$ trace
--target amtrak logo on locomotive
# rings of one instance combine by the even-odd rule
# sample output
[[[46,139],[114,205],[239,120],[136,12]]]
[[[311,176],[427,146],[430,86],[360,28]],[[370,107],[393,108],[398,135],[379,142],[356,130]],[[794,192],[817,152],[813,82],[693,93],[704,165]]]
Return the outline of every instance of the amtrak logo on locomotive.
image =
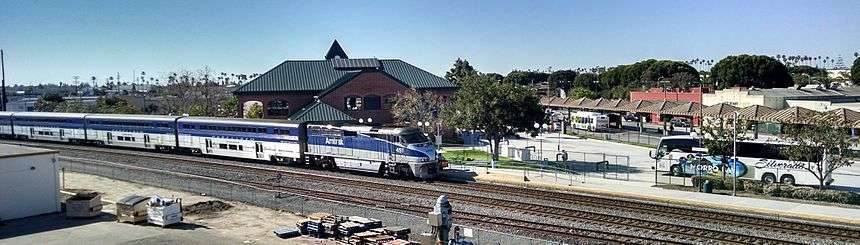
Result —
[[[325,138],[325,143],[331,145],[339,145],[343,146],[344,145],[343,140],[342,138]]]

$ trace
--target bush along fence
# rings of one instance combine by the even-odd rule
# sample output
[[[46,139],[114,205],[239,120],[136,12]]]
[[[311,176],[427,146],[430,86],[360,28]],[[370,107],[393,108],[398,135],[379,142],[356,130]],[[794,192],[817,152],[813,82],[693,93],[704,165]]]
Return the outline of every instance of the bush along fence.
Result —
[[[856,205],[860,205],[860,194],[846,191],[833,190],[825,189],[823,190],[810,187],[804,187],[776,184],[766,184],[758,180],[742,179],[737,179],[737,191],[766,196],[804,200]],[[728,175],[725,179],[721,176],[715,175],[692,176],[691,178],[694,186],[701,188],[705,180],[709,181],[715,190],[732,190],[732,179]]]

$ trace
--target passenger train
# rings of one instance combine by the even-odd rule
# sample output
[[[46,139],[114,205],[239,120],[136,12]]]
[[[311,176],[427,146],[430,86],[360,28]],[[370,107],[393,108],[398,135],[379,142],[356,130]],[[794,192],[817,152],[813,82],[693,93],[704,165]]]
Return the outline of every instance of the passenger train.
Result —
[[[384,176],[395,177],[427,179],[435,178],[444,163],[433,145],[421,130],[413,128],[394,128],[353,125],[296,122],[281,120],[219,118],[176,116],[63,113],[28,112],[0,112],[0,137],[112,146],[259,160],[300,165],[309,165],[327,169],[340,169],[376,173]]]

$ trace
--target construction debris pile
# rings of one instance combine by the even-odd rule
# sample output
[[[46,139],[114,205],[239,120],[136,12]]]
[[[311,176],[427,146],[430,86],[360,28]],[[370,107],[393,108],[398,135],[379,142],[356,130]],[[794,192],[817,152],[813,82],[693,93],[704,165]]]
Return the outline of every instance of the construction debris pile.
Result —
[[[350,244],[360,245],[371,244],[390,245],[413,244],[409,240],[410,229],[399,227],[384,227],[382,221],[374,219],[357,216],[341,216],[324,213],[315,213],[308,216],[308,218],[298,221],[296,225],[300,234],[318,238],[330,238]]]

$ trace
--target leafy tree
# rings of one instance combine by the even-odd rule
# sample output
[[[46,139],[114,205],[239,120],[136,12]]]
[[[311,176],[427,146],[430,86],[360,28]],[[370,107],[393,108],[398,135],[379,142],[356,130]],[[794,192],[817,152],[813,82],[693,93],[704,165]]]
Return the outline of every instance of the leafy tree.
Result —
[[[45,112],[54,112],[57,107],[65,101],[61,95],[54,93],[49,93],[47,94],[43,94],[36,102],[34,106],[36,111]]]
[[[449,103],[440,96],[429,91],[419,92],[413,88],[397,95],[397,101],[391,111],[395,119],[399,122],[416,126],[416,122],[430,122],[433,126],[442,123],[441,110]],[[436,127],[426,127],[428,134],[435,134],[437,129]]]
[[[568,97],[575,98],[577,99],[582,98],[595,99],[599,97],[599,95],[595,92],[587,88],[581,87],[576,87],[571,89],[568,93]]]
[[[536,84],[548,81],[549,75],[548,73],[535,71],[526,71],[514,70],[505,77],[503,81],[508,83],[512,83],[521,85],[525,85]]]
[[[788,72],[787,67],[772,57],[760,55],[745,55],[729,56],[721,60],[711,68],[711,80],[716,84],[718,88],[725,88],[737,86],[767,88],[774,88],[789,87],[793,85],[792,79]]]
[[[666,60],[652,61],[641,74],[640,81],[651,82],[656,82],[662,80],[669,79],[675,75],[685,73],[691,75],[687,78],[691,80],[685,82],[699,82],[699,74],[697,70],[691,66],[683,62]]]
[[[752,122],[745,120],[738,119],[738,126],[735,128],[733,124],[735,122],[730,118],[708,118],[704,124],[705,126],[701,128],[703,137],[702,145],[708,149],[708,154],[718,156],[720,156],[723,164],[721,167],[730,167],[728,164],[728,160],[733,156],[734,150],[735,130],[737,130],[737,140],[740,141],[748,139],[744,136],[751,123]],[[725,175],[726,171],[723,171],[723,178]]]
[[[582,74],[578,74],[571,85],[572,88],[578,88],[576,87],[587,88],[593,90],[597,88],[598,75],[594,73],[580,73]]]
[[[668,79],[672,88],[686,90],[697,81],[700,79],[695,75],[687,72],[678,72],[680,73],[675,73],[671,75]]]
[[[461,129],[476,130],[482,131],[490,143],[493,159],[498,159],[499,151],[499,143],[502,137],[511,135],[517,130],[529,130],[535,122],[543,123],[544,117],[544,112],[534,91],[524,86],[511,83],[498,83],[487,75],[469,76],[457,92],[454,103],[445,111],[448,124]]]
[[[255,119],[264,117],[263,116],[263,108],[261,104],[255,103],[251,105],[250,105],[246,113],[245,117],[248,118],[253,118]]]
[[[91,113],[95,112],[95,108],[93,106],[89,106],[79,101],[76,101],[65,101],[59,104],[55,107],[54,112],[78,113]]]
[[[500,82],[504,80],[505,77],[503,75],[496,73],[487,73],[483,75],[490,77],[491,80]]]
[[[825,181],[836,169],[852,165],[852,154],[850,154],[850,147],[857,143],[857,139],[851,137],[848,131],[852,126],[848,122],[839,119],[838,115],[830,114],[825,114],[819,116],[806,118],[809,124],[799,125],[788,125],[784,127],[784,134],[780,135],[781,139],[793,143],[782,148],[780,153],[814,175],[819,181],[819,189],[825,189]]]
[[[458,58],[455,62],[453,67],[446,73],[445,78],[446,79],[457,84],[460,84],[464,78],[477,73],[477,71],[470,65],[468,61],[464,59]]]
[[[788,67],[788,69],[789,73],[793,75],[796,74],[803,74],[809,76],[827,76],[827,73],[825,69],[822,69],[805,65],[798,65],[800,66],[796,66]]]
[[[239,102],[238,97],[234,96],[231,96],[230,98],[224,101],[219,105],[218,110],[218,116],[221,117],[226,117],[233,118],[238,117],[239,106]]]
[[[860,83],[860,58],[856,58],[855,60],[851,69],[851,73],[850,78],[851,76],[851,81],[856,84]],[[855,51],[855,58],[857,55],[857,53]]]
[[[566,91],[570,89],[578,74],[576,71],[570,70],[560,70],[551,73],[548,77],[550,87],[554,92],[558,88],[562,89]]]
[[[159,95],[165,98],[161,107],[168,113],[176,115],[187,114],[197,116],[219,116],[219,105],[223,104],[230,99],[231,95],[227,87],[219,85],[216,81],[212,79],[214,73],[211,68],[205,66],[196,70],[184,70],[172,73],[168,77],[168,84],[161,90]]]
[[[96,102],[96,113],[115,114],[136,114],[141,111],[132,105],[126,100],[122,98],[118,97],[100,97]]]

